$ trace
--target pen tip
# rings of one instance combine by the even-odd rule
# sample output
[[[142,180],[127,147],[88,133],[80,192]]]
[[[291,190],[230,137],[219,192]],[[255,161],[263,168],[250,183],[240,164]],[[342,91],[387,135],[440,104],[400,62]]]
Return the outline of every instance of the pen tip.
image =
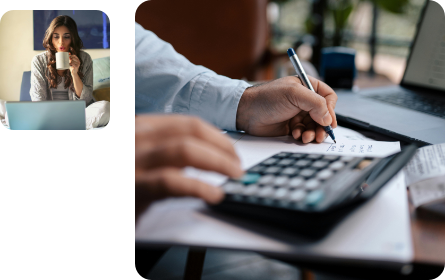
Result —
[[[335,144],[336,142],[336,140],[332,140],[334,141]]]

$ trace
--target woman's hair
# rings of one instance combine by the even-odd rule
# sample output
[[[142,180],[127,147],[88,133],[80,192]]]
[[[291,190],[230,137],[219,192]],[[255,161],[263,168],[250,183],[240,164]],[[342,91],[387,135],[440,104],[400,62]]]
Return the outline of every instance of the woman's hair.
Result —
[[[83,47],[83,43],[78,34],[77,26],[75,22],[71,17],[64,15],[55,17],[46,31],[43,41],[43,46],[46,50],[48,61],[47,67],[49,71],[47,72],[46,76],[49,82],[51,88],[57,88],[57,85],[61,82],[61,77],[57,73],[55,56],[56,50],[52,43],[53,34],[55,29],[61,26],[66,26],[70,32],[71,38],[71,42],[69,51],[71,55],[75,55],[79,58],[80,64],[78,74],[81,79],[83,78],[83,74],[80,69],[82,69],[83,62],[79,55],[80,51]],[[65,71],[65,88],[71,87],[69,88],[74,91],[74,86],[71,75],[70,71]]]

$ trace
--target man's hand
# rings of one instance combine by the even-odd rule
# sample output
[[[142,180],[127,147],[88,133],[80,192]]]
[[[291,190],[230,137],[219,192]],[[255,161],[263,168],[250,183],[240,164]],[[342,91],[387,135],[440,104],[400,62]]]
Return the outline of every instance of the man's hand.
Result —
[[[337,96],[333,90],[326,84],[314,78],[309,77],[311,83],[316,93],[303,86],[299,78],[295,76],[289,76],[264,84],[248,88],[244,92],[238,105],[236,125],[238,130],[243,130],[252,135],[261,136],[272,136],[291,135],[296,139],[302,139],[303,143],[308,143],[312,141],[321,142],[328,136],[322,126],[326,126],[331,125],[333,128],[338,127],[334,110],[337,100]]]
[[[160,116],[148,115],[136,116],[135,162],[136,166],[135,176],[136,194],[136,218],[152,201],[172,196],[193,196],[201,198],[210,203],[216,203],[223,199],[223,193],[220,189],[194,179],[183,177],[182,167],[191,166],[201,169],[215,171],[231,177],[239,177],[243,174],[239,160],[232,145],[227,136],[223,135],[219,130],[197,118],[177,115]]]

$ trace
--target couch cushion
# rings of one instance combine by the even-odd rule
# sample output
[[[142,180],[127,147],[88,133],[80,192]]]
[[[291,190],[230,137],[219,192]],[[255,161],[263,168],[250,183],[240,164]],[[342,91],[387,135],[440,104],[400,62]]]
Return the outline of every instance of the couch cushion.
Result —
[[[86,108],[86,129],[90,129],[107,125],[109,121],[110,117],[110,103],[107,101],[101,101],[93,103]]]

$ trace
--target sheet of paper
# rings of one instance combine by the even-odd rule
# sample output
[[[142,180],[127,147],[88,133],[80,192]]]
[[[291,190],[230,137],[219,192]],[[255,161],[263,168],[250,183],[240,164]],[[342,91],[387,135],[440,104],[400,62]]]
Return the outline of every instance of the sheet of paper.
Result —
[[[407,185],[409,186],[414,183],[430,178],[438,176],[445,175],[445,143],[423,147],[418,149],[415,155],[407,165],[404,169],[406,177]]]
[[[261,252],[265,251],[291,254],[295,257],[314,256],[341,258],[350,258],[368,260],[381,260],[401,262],[408,262],[412,260],[413,253],[411,238],[409,214],[404,177],[399,173],[370,201],[358,209],[339,224],[330,234],[320,241],[312,242],[302,239],[291,232],[263,224],[254,223],[246,219],[231,215],[223,215],[209,210],[202,200],[191,198],[173,198],[153,204],[149,210],[142,215],[136,228],[136,241],[154,243],[161,243],[173,245],[196,246],[250,250]]]
[[[354,130],[347,128],[339,126],[338,127],[334,129],[334,133],[337,140],[339,139],[342,140],[367,140],[374,141],[371,139],[366,137],[360,133]]]
[[[412,260],[412,252],[410,228],[405,183],[405,177],[399,173],[369,202],[347,218],[324,239],[320,242],[310,243],[288,232],[265,226],[261,227],[238,217],[229,217],[212,214],[201,200],[190,198],[179,198],[162,201],[154,204],[141,218],[136,230],[136,240],[154,243],[164,243],[191,246],[192,245],[259,251],[290,253],[296,256],[312,255],[352,258],[386,260],[406,262]],[[282,150],[283,147],[292,147],[300,152],[306,152],[309,145],[298,145],[289,137],[268,138],[248,137],[241,133],[228,132],[229,136],[241,159],[243,168],[247,168]],[[216,173],[187,168],[186,175],[217,186],[225,181],[226,177]],[[336,138],[346,141],[370,141],[360,134],[348,129],[339,127],[335,129]],[[399,151],[401,147],[397,144],[395,151]]]
[[[445,198],[445,176],[441,176],[433,178],[414,183],[410,187],[410,195],[414,206],[417,207],[423,204],[431,202]]]

